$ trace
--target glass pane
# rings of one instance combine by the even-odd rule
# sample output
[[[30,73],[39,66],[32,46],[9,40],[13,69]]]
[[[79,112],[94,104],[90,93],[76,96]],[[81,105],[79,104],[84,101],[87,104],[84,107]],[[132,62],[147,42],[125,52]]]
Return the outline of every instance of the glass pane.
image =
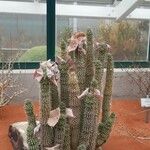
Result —
[[[43,12],[43,14],[32,14],[32,11],[30,14],[16,13],[12,13],[0,13],[0,60],[3,61],[7,61],[10,59],[16,60],[14,61],[27,62],[34,62],[39,61],[46,60],[46,16]],[[23,8],[21,9],[25,9],[27,8]]]
[[[91,28],[94,34],[94,40],[100,42],[105,42],[111,46],[112,48],[112,52],[115,60],[118,61],[133,61],[131,60],[138,61],[144,61],[148,59],[149,39],[149,21],[143,20],[125,20],[121,22],[118,22],[118,23],[113,20],[104,19],[86,18],[78,18],[62,17],[59,16],[59,23],[57,23],[57,30],[60,32],[57,32],[57,36],[62,37],[66,31],[66,29],[71,29],[71,33],[79,31],[87,32],[85,31],[89,28]],[[57,49],[59,49],[60,38],[57,38]],[[81,0],[77,2],[83,2],[83,0]],[[61,1],[65,2],[65,0],[60,1],[63,2]],[[95,0],[95,5],[97,4]],[[61,36],[60,35],[61,32]]]

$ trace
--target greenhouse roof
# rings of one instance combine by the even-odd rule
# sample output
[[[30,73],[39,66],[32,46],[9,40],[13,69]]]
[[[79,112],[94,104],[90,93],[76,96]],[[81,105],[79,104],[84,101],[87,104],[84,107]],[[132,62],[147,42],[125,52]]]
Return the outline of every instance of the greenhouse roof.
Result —
[[[135,19],[150,20],[150,8],[149,10],[150,4],[150,0],[99,0],[57,0],[56,3],[56,15],[59,16],[77,17],[98,18],[115,19],[117,20],[126,19]],[[12,13],[31,14],[35,14],[46,15],[46,3],[40,3],[42,2],[46,2],[46,0],[6,0],[4,1],[0,0],[0,7],[1,5],[0,13]]]

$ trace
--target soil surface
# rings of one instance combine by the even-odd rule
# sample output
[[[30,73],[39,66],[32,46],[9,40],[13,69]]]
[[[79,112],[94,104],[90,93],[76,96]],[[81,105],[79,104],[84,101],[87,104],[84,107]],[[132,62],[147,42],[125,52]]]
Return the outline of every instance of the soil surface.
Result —
[[[112,107],[112,111],[116,113],[117,117],[113,130],[109,139],[105,145],[104,144],[103,150],[150,150],[150,123],[145,123],[145,112],[140,106],[140,102],[136,100],[113,100]],[[1,108],[0,109],[0,150],[13,150],[10,141],[8,137],[8,131],[9,125],[15,122],[23,121],[27,119],[26,118],[22,104],[12,104]],[[38,116],[38,112],[39,108],[37,104],[35,102],[34,106],[36,114],[37,112],[37,118]]]

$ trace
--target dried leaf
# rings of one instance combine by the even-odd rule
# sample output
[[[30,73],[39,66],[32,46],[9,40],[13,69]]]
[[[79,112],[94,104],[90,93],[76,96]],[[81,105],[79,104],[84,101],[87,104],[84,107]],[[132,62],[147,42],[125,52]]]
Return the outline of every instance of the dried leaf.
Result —
[[[75,117],[71,108],[66,108],[66,116],[68,117],[75,118]]]
[[[50,116],[47,122],[47,123],[50,127],[54,127],[58,122],[60,117],[60,108],[57,108],[57,109],[50,111]]]

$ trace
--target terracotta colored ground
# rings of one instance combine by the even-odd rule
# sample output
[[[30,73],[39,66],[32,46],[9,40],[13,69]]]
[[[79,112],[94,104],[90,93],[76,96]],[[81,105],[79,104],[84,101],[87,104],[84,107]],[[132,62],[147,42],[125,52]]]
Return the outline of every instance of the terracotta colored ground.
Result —
[[[140,103],[137,101],[121,100],[114,100],[112,105],[112,109],[117,115],[117,119],[110,138],[107,143],[104,147],[104,150],[150,150],[150,139],[149,140],[143,140],[137,138],[139,137],[150,137],[150,123],[146,124],[145,122],[144,124],[144,113],[140,107]],[[12,150],[11,144],[7,135],[9,125],[14,122],[18,121],[22,121],[25,120],[25,116],[22,104],[14,105],[15,104],[7,106],[4,108],[0,108],[0,150]],[[35,104],[35,109],[37,113],[38,110],[38,106],[39,105]]]

